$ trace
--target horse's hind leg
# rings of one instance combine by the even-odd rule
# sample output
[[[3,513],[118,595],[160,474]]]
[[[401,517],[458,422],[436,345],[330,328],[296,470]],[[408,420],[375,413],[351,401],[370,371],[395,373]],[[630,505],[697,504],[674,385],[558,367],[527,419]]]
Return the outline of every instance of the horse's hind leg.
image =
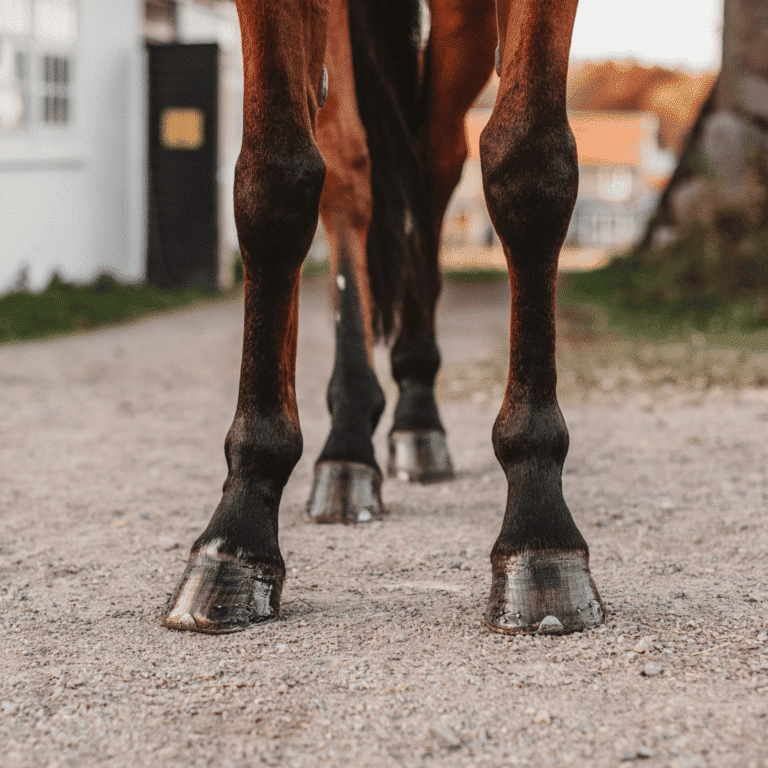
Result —
[[[467,152],[465,129],[466,113],[489,78],[493,66],[496,35],[495,3],[491,0],[431,0],[431,29],[426,80],[427,115],[418,142],[423,166],[425,201],[432,236],[424,239],[427,276],[419,290],[418,302],[409,301],[408,293],[404,298],[399,332],[391,353],[393,375],[399,386],[399,395],[390,436],[389,473],[402,479],[420,481],[447,479],[453,474],[443,429],[434,396],[434,382],[441,361],[435,335],[435,309],[440,290],[438,251],[443,218],[450,197],[459,180]]]
[[[500,39],[501,85],[494,112],[480,139],[485,194],[491,218],[503,244],[510,274],[511,296],[510,366],[504,400],[493,430],[494,449],[508,480],[508,501],[502,529],[491,554],[493,578],[486,620],[491,629],[502,632],[566,632],[587,629],[602,622],[604,610],[588,568],[588,548],[563,499],[561,473],[568,446],[568,433],[556,399],[555,342],[555,288],[558,254],[566,233],[577,191],[578,177],[575,144],[566,118],[565,89],[569,46],[577,0],[499,0],[498,13]]]
[[[329,241],[334,280],[336,341],[334,370],[326,393],[331,419],[331,431],[316,463],[314,484],[307,508],[308,517],[317,522],[365,522],[383,513],[380,495],[381,473],[374,455],[372,436],[384,408],[384,396],[372,367],[371,297],[366,262],[366,244],[371,215],[370,163],[365,132],[357,111],[346,2],[334,0],[329,11],[329,36],[326,58],[329,81],[328,99],[318,119],[317,139],[327,164],[327,173],[320,208]]]
[[[162,623],[171,628],[212,632],[229,632],[277,616],[285,570],[278,543],[278,507],[284,486],[301,453],[302,443],[294,390],[300,268],[314,235],[325,172],[324,161],[314,141],[313,132],[323,72],[325,5],[321,0],[238,0],[245,69],[244,136],[235,176],[235,214],[245,273],[245,325],[240,385],[236,413],[225,443],[228,471],[222,499],[209,524],[193,546],[186,569],[165,610]]]

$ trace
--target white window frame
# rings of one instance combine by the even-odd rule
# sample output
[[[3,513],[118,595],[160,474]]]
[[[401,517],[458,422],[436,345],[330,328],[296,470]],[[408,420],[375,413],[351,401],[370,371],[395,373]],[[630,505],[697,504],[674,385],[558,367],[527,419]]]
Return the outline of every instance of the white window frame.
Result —
[[[26,32],[11,31],[4,27],[0,26],[0,45],[3,49],[2,56],[7,56],[7,48],[13,48],[13,61],[9,63],[15,75],[11,75],[10,84],[18,86],[18,94],[21,98],[23,111],[20,120],[14,125],[4,126],[0,125],[0,136],[16,136],[28,132],[34,120],[34,112],[33,99],[31,95],[33,66],[31,52],[31,42],[34,26],[32,12],[32,0],[19,0],[20,4],[27,9],[28,28]],[[19,76],[19,57],[21,57],[21,76]],[[9,81],[5,81],[0,85],[1,89]]]
[[[31,72],[32,86],[30,95],[33,126],[47,134],[66,133],[73,127],[76,116],[76,88],[77,66],[76,48],[79,36],[80,18],[80,9],[78,0],[67,0],[74,13],[74,29],[70,38],[66,40],[47,39],[39,35],[39,6],[47,0],[33,0]],[[46,61],[66,59],[67,83],[51,82],[46,76]],[[58,102],[59,112],[65,111],[66,120],[46,119],[50,111],[46,106],[46,98],[66,99],[65,106]],[[53,68],[48,65],[50,75]]]

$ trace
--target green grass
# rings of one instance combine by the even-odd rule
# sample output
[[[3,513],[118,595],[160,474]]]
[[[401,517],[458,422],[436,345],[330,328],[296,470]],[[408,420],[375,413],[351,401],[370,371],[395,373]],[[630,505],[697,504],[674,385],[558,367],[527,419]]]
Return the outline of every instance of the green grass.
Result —
[[[735,239],[702,227],[693,227],[670,245],[617,257],[606,267],[591,272],[560,275],[558,288],[559,330],[558,363],[561,387],[572,392],[602,390],[608,392],[641,389],[652,392],[673,385],[701,393],[718,386],[730,389],[768,386],[768,237],[766,231],[753,231]]]
[[[55,275],[46,289],[39,293],[19,291],[0,298],[0,342],[19,341],[72,332],[111,323],[129,320],[154,312],[164,311],[223,294],[199,288],[166,290],[147,285],[123,285],[105,274],[88,285],[81,286],[67,283]]]
[[[476,284],[484,284],[509,280],[507,269],[481,268],[477,269],[447,269],[442,272],[445,281]]]
[[[311,258],[306,258],[302,267],[302,274],[306,276],[325,276],[330,274],[330,264],[328,260],[321,261],[317,261]]]
[[[616,258],[604,268],[590,272],[561,276],[560,299],[561,303],[578,305],[593,304],[603,308],[613,323],[628,330],[640,331],[649,336],[668,335],[671,328],[692,329],[707,333],[750,332],[768,327],[768,229],[752,231],[737,239],[731,239],[702,226],[694,226],[665,247],[640,250]]]

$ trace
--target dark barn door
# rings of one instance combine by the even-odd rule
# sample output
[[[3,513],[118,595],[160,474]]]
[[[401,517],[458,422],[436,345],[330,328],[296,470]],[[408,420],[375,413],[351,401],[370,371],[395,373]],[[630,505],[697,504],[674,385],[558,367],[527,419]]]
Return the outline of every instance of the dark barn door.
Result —
[[[153,284],[163,287],[199,286],[209,288],[217,287],[218,259],[218,213],[216,180],[218,159],[218,46],[214,44],[149,44],[149,187],[147,280]]]

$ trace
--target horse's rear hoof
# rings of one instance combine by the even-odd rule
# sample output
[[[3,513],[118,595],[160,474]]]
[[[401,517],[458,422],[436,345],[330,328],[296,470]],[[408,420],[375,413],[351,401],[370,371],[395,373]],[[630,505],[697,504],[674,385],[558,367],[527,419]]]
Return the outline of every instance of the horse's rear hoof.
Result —
[[[414,430],[399,430],[391,432],[389,436],[389,451],[388,474],[400,480],[414,482],[427,483],[453,479],[454,474],[445,435],[442,431],[430,429],[418,429]]]
[[[204,548],[191,554],[186,568],[174,593],[169,600],[164,610],[160,623],[171,629],[218,634],[240,631],[252,624],[266,621],[278,617],[284,575],[281,570],[273,566],[251,564],[222,553],[208,554]]]
[[[493,578],[485,622],[492,631],[508,634],[528,633],[561,634],[587,630],[601,624],[605,616],[605,609],[590,574],[587,555],[583,552],[549,551],[526,553],[492,559]]]
[[[381,477],[378,471],[368,465],[350,461],[322,461],[315,465],[314,483],[307,507],[307,514],[310,519],[319,523],[363,523],[382,516],[384,511],[381,499]]]

